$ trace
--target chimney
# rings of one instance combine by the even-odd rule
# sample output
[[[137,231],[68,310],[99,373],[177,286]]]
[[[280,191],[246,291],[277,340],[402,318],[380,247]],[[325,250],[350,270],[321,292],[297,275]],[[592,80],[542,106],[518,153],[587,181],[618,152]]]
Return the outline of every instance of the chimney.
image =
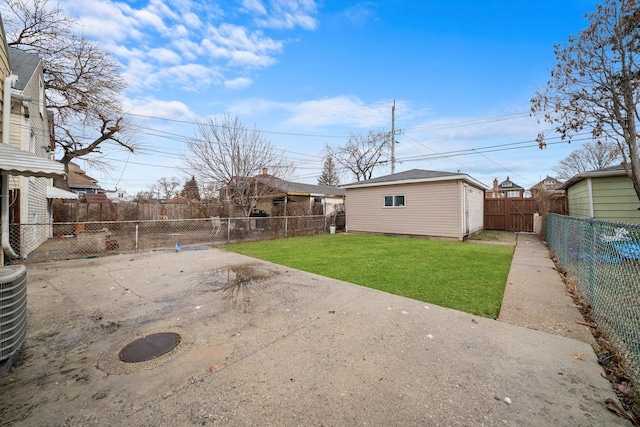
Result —
[[[496,177],[493,182],[493,190],[494,192],[498,192],[499,188],[498,187],[498,181]]]
[[[264,175],[268,175],[268,170],[265,166],[262,170],[262,174]]]

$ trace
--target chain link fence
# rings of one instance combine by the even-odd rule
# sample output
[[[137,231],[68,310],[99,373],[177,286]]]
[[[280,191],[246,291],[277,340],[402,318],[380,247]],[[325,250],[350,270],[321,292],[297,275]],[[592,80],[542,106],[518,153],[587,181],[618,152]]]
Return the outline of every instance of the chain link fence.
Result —
[[[640,379],[640,224],[621,223],[563,216],[550,213],[547,218],[546,233],[547,242],[555,254],[561,267],[577,280],[577,292],[591,308],[591,313],[598,327],[620,355],[625,359],[625,364],[633,374],[636,382]]]
[[[213,217],[204,219],[130,221],[74,222],[64,222],[48,224],[11,224],[10,243],[21,258],[13,262],[38,262],[104,256],[114,254],[156,250],[195,250],[231,242],[263,240],[325,233],[336,230],[332,228],[331,218],[321,215],[317,216],[256,217],[229,218]],[[25,254],[24,235],[37,231],[41,232],[50,237],[34,250]]]

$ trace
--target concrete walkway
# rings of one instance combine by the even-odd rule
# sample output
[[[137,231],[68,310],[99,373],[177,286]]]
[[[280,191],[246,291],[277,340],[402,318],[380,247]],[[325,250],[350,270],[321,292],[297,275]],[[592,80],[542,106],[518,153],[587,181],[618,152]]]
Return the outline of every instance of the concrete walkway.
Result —
[[[159,425],[327,425],[568,426],[625,426],[630,425],[606,409],[605,399],[615,397],[588,343],[543,331],[544,324],[556,332],[573,329],[572,323],[538,322],[524,305],[496,321],[286,268],[217,249],[205,251],[160,252],[30,265],[28,269],[28,335],[23,357],[8,375],[0,378],[0,412],[3,425],[23,426],[40,425],[154,426]],[[154,360],[132,364],[119,361],[119,351],[130,342],[156,332],[176,332],[182,339],[174,350]],[[536,300],[551,280],[543,255],[530,262],[524,250],[538,245],[532,237],[528,245],[520,236],[505,303],[529,297],[529,288],[521,289],[515,278],[519,270],[538,276]],[[528,327],[509,324],[506,320],[517,322]]]
[[[575,323],[584,319],[580,311],[567,291],[566,287],[550,256],[549,252],[546,246],[536,234],[524,233],[518,233],[517,244],[507,282],[498,320],[517,325],[575,339],[596,347],[596,342],[588,327]]]

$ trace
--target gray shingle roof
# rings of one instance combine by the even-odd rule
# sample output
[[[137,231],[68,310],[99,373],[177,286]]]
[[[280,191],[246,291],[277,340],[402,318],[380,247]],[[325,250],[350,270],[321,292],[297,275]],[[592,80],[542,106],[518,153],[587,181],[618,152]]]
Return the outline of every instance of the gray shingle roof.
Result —
[[[477,181],[466,174],[462,173],[447,172],[427,170],[417,169],[411,169],[411,170],[400,172],[393,174],[379,177],[364,181],[356,182],[344,185],[344,188],[364,186],[369,186],[372,184],[392,184],[396,182],[410,181],[423,182],[421,181],[439,180],[457,177],[473,183],[483,188],[487,188],[485,185]]]
[[[506,190],[517,190],[524,189],[524,188],[516,184],[507,177],[507,179],[501,183],[500,182],[499,189]]]
[[[10,58],[12,73],[18,76],[18,80],[15,85],[15,89],[22,91],[33,75],[41,59],[36,55],[13,48],[9,48],[8,51]]]
[[[288,194],[292,193],[313,194],[329,196],[339,196],[343,197],[346,193],[344,189],[331,186],[318,185],[299,183],[284,180],[268,175],[257,175],[255,179],[269,186],[282,190]]]
[[[575,175],[565,182],[562,188],[565,189],[582,180],[587,178],[596,177],[621,176],[627,175],[622,164],[618,164],[620,165],[611,166],[580,173]]]

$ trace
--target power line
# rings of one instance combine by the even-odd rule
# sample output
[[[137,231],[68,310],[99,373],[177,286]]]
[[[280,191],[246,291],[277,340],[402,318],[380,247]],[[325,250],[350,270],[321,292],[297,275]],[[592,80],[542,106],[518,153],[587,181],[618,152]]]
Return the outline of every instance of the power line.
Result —
[[[261,133],[291,136],[297,136],[319,138],[349,138],[349,135],[333,135],[311,134],[299,133],[276,131],[272,131],[256,129],[256,130]],[[185,124],[198,125],[204,124],[205,123],[184,120],[170,119],[159,117],[130,113],[124,113],[127,115],[146,118],[150,119],[166,121]],[[252,131],[253,129],[246,128],[239,128],[245,130]],[[214,125],[220,127],[224,127],[224,125]]]

